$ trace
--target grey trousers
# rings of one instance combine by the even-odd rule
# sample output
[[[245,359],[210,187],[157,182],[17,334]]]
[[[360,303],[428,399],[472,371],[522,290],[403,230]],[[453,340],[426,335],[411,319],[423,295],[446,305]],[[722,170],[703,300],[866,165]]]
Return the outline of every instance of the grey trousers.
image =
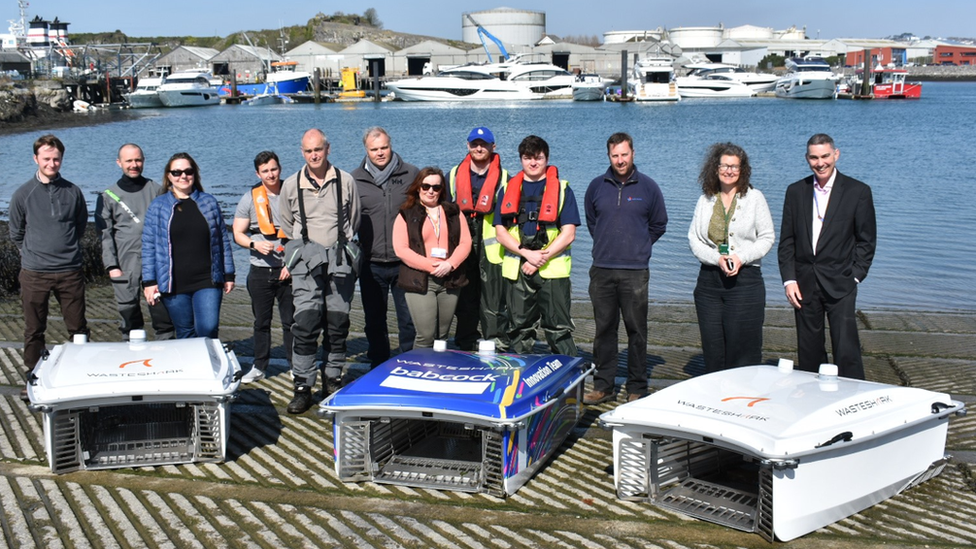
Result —
[[[459,289],[449,290],[442,285],[444,279],[431,276],[428,279],[428,289],[426,293],[405,292],[405,297],[416,332],[414,343],[414,348],[432,348],[435,339],[447,340],[451,324],[458,301]]]
[[[323,345],[326,353],[325,362],[325,375],[329,378],[341,378],[346,359],[346,341],[349,331],[349,314],[355,287],[355,276],[336,277],[326,274],[324,264],[309,271],[296,266],[292,273],[292,294],[295,311],[292,332],[294,339],[292,367],[296,386],[315,387],[318,370],[315,364],[319,337],[324,328],[326,333]]]

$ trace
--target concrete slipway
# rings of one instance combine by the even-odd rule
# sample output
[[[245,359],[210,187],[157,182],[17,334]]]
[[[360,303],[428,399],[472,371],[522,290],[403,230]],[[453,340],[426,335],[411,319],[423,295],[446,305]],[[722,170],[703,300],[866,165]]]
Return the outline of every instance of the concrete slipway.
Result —
[[[547,467],[513,497],[503,500],[487,496],[366,484],[341,484],[333,471],[331,425],[310,412],[297,418],[284,412],[291,392],[278,333],[271,377],[245,388],[233,405],[230,448],[227,463],[120,470],[52,475],[46,465],[40,416],[29,411],[18,395],[24,381],[21,347],[23,320],[18,299],[0,301],[0,544],[12,547],[268,547],[504,547],[670,548],[769,547],[760,537],[689,519],[645,504],[617,501],[613,489],[611,436],[595,425],[597,416],[626,399],[590,408],[579,428]],[[955,547],[976,545],[976,411],[951,421],[947,451],[956,456],[941,476],[857,515],[784,545],[797,548],[872,547]],[[976,317],[967,314],[869,310],[860,316],[868,379],[944,391],[976,407]],[[648,365],[655,389],[702,372],[695,309],[688,304],[651,304]],[[221,339],[234,343],[243,363],[249,363],[251,314],[246,291],[237,288],[223,303]],[[92,340],[118,340],[114,304],[109,287],[91,286],[88,295]],[[767,309],[765,359],[792,355],[795,344],[791,312],[784,308]],[[584,353],[590,352],[594,326],[588,302],[574,304],[578,341]],[[365,350],[361,309],[354,310],[349,360],[359,359]],[[63,322],[52,316],[47,341],[60,342],[66,338]],[[362,365],[351,365],[351,376],[363,371]]]

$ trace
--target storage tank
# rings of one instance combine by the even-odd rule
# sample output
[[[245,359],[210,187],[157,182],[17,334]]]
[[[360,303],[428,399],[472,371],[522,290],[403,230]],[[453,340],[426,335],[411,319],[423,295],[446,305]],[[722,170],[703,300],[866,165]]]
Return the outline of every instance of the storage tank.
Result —
[[[490,10],[462,13],[462,41],[476,44],[481,42],[477,32],[478,25],[506,44],[524,45],[529,46],[535,44],[546,35],[546,16],[544,12],[506,8],[498,8]]]
[[[670,41],[683,49],[706,48],[717,47],[722,42],[724,29],[721,25],[717,27],[677,27],[669,30]]]
[[[774,32],[772,28],[766,27],[760,27],[749,25],[745,25],[728,29],[724,32],[726,37],[733,40],[770,40],[774,38]]]
[[[663,28],[659,27],[654,30],[609,31],[603,33],[603,44],[616,44],[625,43],[629,41],[661,41],[665,33]]]
[[[799,29],[795,26],[793,26],[785,30],[779,30],[774,32],[774,38],[781,40],[802,40],[806,39],[806,28]]]

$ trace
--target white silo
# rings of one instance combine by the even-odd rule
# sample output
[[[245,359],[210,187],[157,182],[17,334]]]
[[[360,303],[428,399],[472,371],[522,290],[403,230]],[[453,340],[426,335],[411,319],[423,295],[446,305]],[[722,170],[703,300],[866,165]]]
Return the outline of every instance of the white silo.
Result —
[[[669,29],[668,33],[671,42],[683,49],[710,48],[715,47],[722,41],[724,28],[721,26],[716,27],[678,27]]]
[[[462,13],[462,41],[470,43],[481,43],[477,30],[479,25],[492,35],[506,44],[531,46],[535,44],[546,35],[546,16],[544,12],[507,8],[503,7],[490,10]]]

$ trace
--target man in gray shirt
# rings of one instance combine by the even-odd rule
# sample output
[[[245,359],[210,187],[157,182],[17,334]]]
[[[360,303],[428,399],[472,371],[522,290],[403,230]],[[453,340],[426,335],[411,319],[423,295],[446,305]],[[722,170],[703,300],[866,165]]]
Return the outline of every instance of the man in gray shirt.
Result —
[[[82,250],[81,243],[88,217],[87,207],[81,190],[60,175],[60,170],[65,146],[56,136],[48,134],[37,139],[33,146],[34,160],[38,167],[37,173],[13,193],[9,209],[9,225],[10,235],[21,256],[20,286],[25,323],[24,340],[24,361],[29,374],[44,353],[49,301],[52,292],[60,305],[66,328],[71,336],[89,333],[86,320],[85,283],[82,267]]]
[[[128,340],[130,331],[144,329],[144,321],[140,304],[143,292],[141,286],[141,239],[144,219],[150,203],[161,193],[161,186],[142,175],[145,161],[143,151],[138,145],[128,143],[120,147],[116,162],[122,170],[122,177],[112,186],[100,193],[96,201],[95,214],[95,225],[100,237],[102,248],[102,259],[111,281],[121,319],[120,329],[124,340]],[[175,331],[167,311],[160,301],[148,307],[156,340],[174,339]]]
[[[250,250],[250,262],[247,280],[247,289],[251,299],[252,312],[254,316],[254,360],[252,369],[240,380],[246,384],[263,379],[269,363],[271,347],[271,327],[275,300],[278,304],[279,316],[282,325],[284,347],[290,364],[293,345],[292,329],[294,312],[290,271],[284,266],[284,245],[287,239],[280,227],[278,208],[282,182],[280,178],[281,169],[277,154],[271,151],[262,151],[254,159],[255,173],[261,181],[245,192],[240,200],[235,213],[233,228],[235,243]]]

